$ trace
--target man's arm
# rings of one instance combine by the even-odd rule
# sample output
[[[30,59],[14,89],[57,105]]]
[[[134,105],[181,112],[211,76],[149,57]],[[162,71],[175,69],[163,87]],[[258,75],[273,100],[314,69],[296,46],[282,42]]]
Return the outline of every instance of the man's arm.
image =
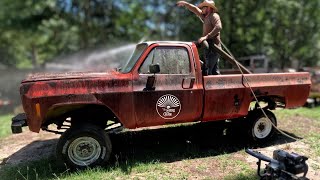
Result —
[[[202,14],[202,10],[195,6],[187,2],[183,1],[178,1],[177,4],[179,7],[185,7],[190,11],[197,15],[198,16],[203,20],[203,18],[204,18]]]

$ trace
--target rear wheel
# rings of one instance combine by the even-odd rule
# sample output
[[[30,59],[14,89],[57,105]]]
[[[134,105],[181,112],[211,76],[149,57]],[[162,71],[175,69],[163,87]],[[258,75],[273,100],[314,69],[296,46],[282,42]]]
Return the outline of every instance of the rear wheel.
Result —
[[[251,121],[249,128],[249,136],[255,141],[260,142],[264,142],[268,140],[274,135],[275,131],[276,131],[274,126],[277,126],[277,123],[275,115],[270,111],[268,110],[264,110],[267,116],[268,117],[265,116],[263,112],[260,109],[258,110],[253,111],[249,117]]]
[[[65,132],[61,137],[58,142],[57,147],[57,157],[61,159],[71,168],[83,169],[83,168],[96,166],[103,165],[109,160],[112,149],[111,141],[109,137],[103,129],[97,126],[90,124],[84,124],[72,127]]]

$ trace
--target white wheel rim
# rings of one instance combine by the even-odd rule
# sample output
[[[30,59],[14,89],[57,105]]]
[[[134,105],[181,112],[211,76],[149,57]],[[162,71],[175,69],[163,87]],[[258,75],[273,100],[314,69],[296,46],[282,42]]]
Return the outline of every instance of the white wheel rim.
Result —
[[[87,166],[95,162],[99,157],[101,153],[101,147],[98,141],[91,137],[81,137],[76,139],[70,144],[70,145],[68,149],[68,155],[71,161],[75,164],[81,166]]]
[[[253,130],[255,137],[256,137],[260,139],[266,138],[271,132],[272,128],[272,124],[270,120],[265,117],[260,119],[255,123],[255,124],[253,128],[254,132]]]

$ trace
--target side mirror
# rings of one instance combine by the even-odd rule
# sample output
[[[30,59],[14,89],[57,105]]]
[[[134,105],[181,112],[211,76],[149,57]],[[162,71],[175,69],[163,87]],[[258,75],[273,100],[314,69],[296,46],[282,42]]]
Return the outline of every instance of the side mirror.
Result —
[[[154,91],[155,89],[155,85],[156,79],[155,75],[151,75],[153,76],[148,76],[147,82],[146,84],[146,88],[145,86],[144,91]],[[159,64],[153,64],[149,65],[149,71],[151,74],[155,74],[160,72],[160,68]]]
[[[120,72],[122,69],[122,67],[119,67],[114,69],[118,72]]]
[[[154,91],[155,89],[155,83],[156,79],[155,76],[148,76],[147,83],[146,84],[146,88],[145,86],[144,91]]]
[[[160,72],[160,68],[159,64],[153,64],[149,65],[149,72],[153,74],[159,73]]]

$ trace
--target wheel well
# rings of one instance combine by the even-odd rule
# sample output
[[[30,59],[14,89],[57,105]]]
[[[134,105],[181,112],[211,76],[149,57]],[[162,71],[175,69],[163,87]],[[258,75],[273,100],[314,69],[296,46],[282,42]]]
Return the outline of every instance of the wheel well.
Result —
[[[276,109],[277,107],[284,108],[285,106],[285,99],[284,97],[276,96],[258,96],[257,99],[259,103],[260,107],[272,110]],[[256,102],[255,98],[253,98],[250,104],[249,109],[249,110],[253,110],[258,108],[258,106]]]
[[[69,122],[72,126],[84,123],[91,123],[99,126],[105,128],[109,124],[120,123],[120,122],[116,115],[107,107],[102,105],[91,104],[87,105],[69,105],[56,107],[49,110],[46,117],[42,127],[46,129],[50,124],[56,124],[59,130],[64,122]]]

